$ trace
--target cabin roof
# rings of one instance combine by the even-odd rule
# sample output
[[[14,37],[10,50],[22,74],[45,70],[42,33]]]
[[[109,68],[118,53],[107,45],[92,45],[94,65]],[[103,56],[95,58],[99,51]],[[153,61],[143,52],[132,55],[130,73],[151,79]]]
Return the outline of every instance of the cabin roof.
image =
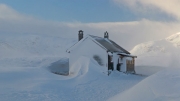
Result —
[[[71,47],[69,47],[71,48],[67,50],[67,52],[71,52],[70,51],[73,47],[77,47],[75,46],[87,39],[88,36],[89,37],[93,40],[95,40],[96,43],[98,43],[98,45],[103,46],[107,51],[112,52],[116,52],[130,54],[129,52],[117,44],[113,41],[107,38],[104,38],[92,35],[87,35],[87,37],[86,37],[85,37],[81,40]]]
[[[118,55],[129,57],[137,58],[138,57],[133,55],[122,53],[118,53]]]
[[[88,35],[90,36],[94,39],[100,44],[106,48],[108,50],[106,51],[115,52],[119,52],[123,53],[130,54],[129,52],[117,44],[113,41],[107,38],[97,37],[99,36]]]

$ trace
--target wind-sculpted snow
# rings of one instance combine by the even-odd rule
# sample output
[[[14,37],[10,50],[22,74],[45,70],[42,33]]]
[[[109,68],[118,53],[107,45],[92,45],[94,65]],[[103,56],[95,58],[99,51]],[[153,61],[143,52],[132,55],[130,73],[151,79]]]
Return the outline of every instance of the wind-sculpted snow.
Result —
[[[119,72],[112,72],[110,76],[107,75],[107,68],[100,66],[95,60],[84,57],[79,58],[72,68],[70,70],[70,75],[58,75],[53,73],[62,73],[58,70],[63,68],[63,71],[66,71],[68,54],[64,51],[68,48],[73,44],[78,41],[74,38],[66,37],[59,37],[36,35],[18,35],[16,36],[4,36],[0,37],[0,101],[104,101],[120,92],[129,89],[140,81],[145,78],[141,76],[129,75]]]
[[[6,64],[6,70],[0,72],[0,97],[1,101],[104,101],[120,92],[122,92],[130,88],[136,84],[140,81],[146,77],[144,77],[133,75],[129,75],[122,73],[118,72],[114,72],[109,76],[101,69],[104,67],[100,67],[97,62],[86,58],[79,59],[77,63],[80,62],[84,62],[84,66],[83,64],[78,71],[73,71],[78,75],[73,74],[66,76],[57,75],[50,72],[45,68],[49,66],[48,64],[52,63],[60,59],[51,57],[44,59],[31,60],[21,63],[20,60],[16,60],[16,62],[12,62],[8,60],[3,60]],[[30,61],[37,61],[38,63],[32,62],[32,65],[23,65],[25,64],[29,64]],[[4,68],[1,65],[0,68]]]
[[[69,59],[67,58],[61,58],[61,59],[55,62],[51,63],[51,65],[47,67],[48,70],[53,73],[60,75],[65,75],[65,76],[69,75]]]
[[[107,68],[99,65],[95,60],[84,57],[79,58],[75,63],[70,69],[69,75],[64,76],[51,73],[54,72],[60,72],[58,68],[60,63],[64,71],[67,66],[68,60],[68,54],[64,51],[72,45],[78,41],[74,38],[66,37],[40,36],[42,35],[18,35],[16,36],[6,36],[0,37],[0,100],[3,101],[104,101],[112,97],[112,101],[114,100],[131,101],[151,101],[161,101],[172,100],[179,101],[180,92],[178,91],[179,87],[179,66],[180,56],[179,49],[171,41],[164,39],[157,41],[144,43],[135,47],[132,52],[134,55],[138,54],[138,58],[136,60],[136,72],[144,75],[134,75],[122,73],[123,72],[113,71],[108,77],[107,72]],[[168,67],[170,69],[163,70]],[[114,99],[114,95],[117,95]],[[161,72],[154,74],[159,71]],[[151,76],[149,77],[146,79],[147,76]],[[178,68],[171,68],[176,67]]]
[[[164,70],[147,78],[139,83],[135,86],[128,90],[123,93],[121,93],[110,99],[107,101],[180,101],[180,69],[174,68],[170,69]]]
[[[178,44],[179,44],[180,40],[180,33],[177,33],[165,39],[143,43],[136,46],[134,48],[131,52],[138,55],[138,57],[136,60],[136,67],[137,73],[141,73],[145,75],[149,75],[151,76],[147,78],[128,90],[115,96],[108,100],[111,101],[179,101],[180,99],[180,48]]]

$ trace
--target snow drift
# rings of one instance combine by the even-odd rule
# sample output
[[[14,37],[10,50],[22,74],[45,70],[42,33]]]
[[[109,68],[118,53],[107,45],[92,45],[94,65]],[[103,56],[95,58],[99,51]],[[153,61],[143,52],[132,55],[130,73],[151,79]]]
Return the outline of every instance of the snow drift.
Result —
[[[150,76],[128,90],[113,97],[108,100],[111,101],[179,101],[180,99],[180,71],[180,62],[179,64],[180,58],[180,49],[179,45],[180,39],[180,33],[177,33],[165,39],[160,39],[162,40],[148,42],[140,44],[134,47],[131,52],[134,54],[138,54],[136,69],[140,70],[141,74],[142,73],[148,74],[149,70],[152,74]]]
[[[108,100],[109,101],[180,101],[180,69],[173,69],[175,68],[171,69],[164,70],[147,78],[139,83],[138,84],[127,91],[124,92]]]
[[[67,58],[61,58],[61,59],[55,62],[51,63],[51,65],[47,67],[50,72],[61,75],[65,75],[65,76],[69,75],[69,59]]]
[[[64,58],[69,56],[64,52],[67,48],[76,42],[76,40],[67,37],[57,37],[34,35],[27,35],[0,37],[0,99],[3,101],[60,101],[104,101],[112,97],[114,98],[109,100],[136,101],[134,100],[141,101],[143,100],[148,101],[153,101],[180,100],[179,98],[180,72],[178,68],[179,67],[179,47],[177,44],[179,43],[178,34],[170,38],[164,39],[157,41],[145,43],[142,44],[133,49],[131,52],[138,55],[136,66],[136,70],[140,70],[144,73],[150,75],[158,71],[162,72],[160,72],[151,76],[145,79],[147,77],[136,75],[126,74],[116,71],[112,72],[108,77],[107,73],[107,69],[99,65],[95,60],[85,57],[81,57],[78,59],[70,70],[70,75],[66,76],[56,75],[47,71],[46,67],[52,66],[51,70],[56,72],[58,67],[59,63],[66,67],[68,60]],[[164,68],[169,68],[168,70],[160,71]],[[171,68],[176,66],[177,68]],[[118,95],[115,97],[112,96]]]

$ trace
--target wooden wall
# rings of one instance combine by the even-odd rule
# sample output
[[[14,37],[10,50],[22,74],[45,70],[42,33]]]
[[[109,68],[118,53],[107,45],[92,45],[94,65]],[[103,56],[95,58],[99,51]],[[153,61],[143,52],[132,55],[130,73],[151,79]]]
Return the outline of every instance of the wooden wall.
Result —
[[[131,60],[126,60],[127,72],[135,72],[135,67],[134,69],[135,65],[135,59],[134,58]]]

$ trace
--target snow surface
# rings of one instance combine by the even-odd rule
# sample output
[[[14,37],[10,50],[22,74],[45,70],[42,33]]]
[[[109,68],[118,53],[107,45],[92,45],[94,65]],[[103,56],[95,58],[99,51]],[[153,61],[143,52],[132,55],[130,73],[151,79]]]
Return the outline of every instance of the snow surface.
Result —
[[[173,35],[164,39],[142,43],[134,47],[131,51],[131,53],[138,56],[138,58],[136,60],[136,69],[140,70],[139,73],[146,74],[152,74],[157,72],[161,70],[166,68],[175,67],[179,66],[180,56],[180,47],[176,45],[179,41],[180,43],[180,36],[179,38],[180,33],[176,33],[178,34],[173,34]],[[149,70],[150,73],[146,72],[147,71],[142,71],[144,69]],[[151,69],[148,69],[149,68]]]
[[[131,51],[133,54],[137,54],[139,56],[136,60],[136,67],[137,73],[140,73],[144,75],[150,75],[149,77],[143,80],[128,90],[120,93],[113,97],[108,100],[109,101],[180,101],[180,52],[180,48],[178,44],[180,41],[179,33],[177,33],[165,39],[160,39],[162,40],[148,42],[140,44],[134,47]]]
[[[0,36],[0,100],[3,101],[104,101],[109,99],[111,101],[168,101],[179,101],[180,92],[180,84],[179,80],[180,74],[179,64],[180,56],[179,51],[178,40],[178,34],[172,35],[177,37],[171,37],[157,41],[153,41],[137,45],[131,52],[139,57],[136,60],[136,72],[144,76],[138,75],[127,74],[116,71],[111,72],[110,76],[107,75],[107,71],[95,61],[86,57],[82,57],[77,60],[73,67],[71,71],[71,75],[68,76],[58,75],[51,72],[58,71],[58,64],[64,63],[62,67],[66,66],[68,55],[65,51],[68,48],[76,42],[77,42],[76,38],[72,38],[68,36],[58,37],[39,35],[29,35],[23,34],[25,35]]]
[[[0,100],[3,101],[104,101],[113,96],[130,88],[146,77],[141,76],[129,75],[118,72],[112,72],[110,76],[108,76],[106,71],[95,61],[91,59],[84,57],[79,58],[74,65],[74,69],[70,76],[57,75],[51,72],[59,72],[58,65],[63,63],[61,69],[66,66],[68,55],[65,50],[78,41],[76,39],[67,37],[57,37],[37,35],[20,35],[18,36],[2,36],[0,39]]]
[[[121,73],[117,72],[113,73],[109,76],[108,76],[104,73],[96,69],[101,67],[96,63],[93,63],[87,59],[88,64],[87,62],[89,68],[81,68],[78,72],[78,75],[62,76],[54,74],[50,72],[45,68],[41,67],[40,64],[31,67],[29,66],[27,67],[23,65],[21,68],[17,70],[16,67],[8,71],[1,71],[0,76],[0,97],[1,101],[55,101],[103,101],[115,95],[120,92],[126,90],[136,84],[143,79],[144,79],[144,77],[132,75],[128,75]],[[42,64],[46,65],[46,61],[51,61],[50,59],[41,63]],[[84,62],[83,58],[78,61],[79,62]]]
[[[147,78],[139,83],[135,86],[128,90],[122,93],[121,93],[110,99],[107,101],[180,101],[180,70],[179,68],[177,69],[170,69],[164,70]]]

